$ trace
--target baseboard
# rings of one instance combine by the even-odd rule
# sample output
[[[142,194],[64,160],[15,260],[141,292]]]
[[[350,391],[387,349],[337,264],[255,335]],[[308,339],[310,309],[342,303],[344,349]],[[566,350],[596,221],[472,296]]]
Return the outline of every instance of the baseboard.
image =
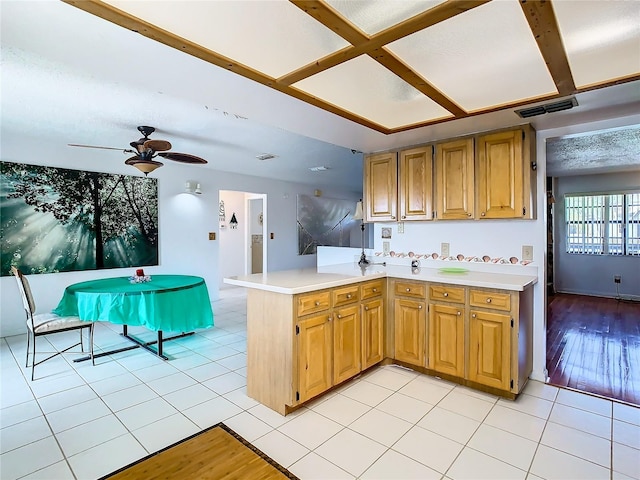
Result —
[[[579,295],[589,296],[603,298],[608,298],[622,300],[627,301],[640,302],[640,295],[631,295],[625,294],[617,296],[616,295],[599,293],[600,292],[589,292],[566,290],[556,290],[556,293]]]

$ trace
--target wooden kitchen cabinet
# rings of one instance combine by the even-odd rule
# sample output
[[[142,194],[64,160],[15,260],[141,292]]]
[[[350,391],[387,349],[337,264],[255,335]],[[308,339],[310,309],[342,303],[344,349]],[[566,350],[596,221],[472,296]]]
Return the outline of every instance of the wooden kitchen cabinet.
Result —
[[[433,152],[432,145],[400,151],[399,172],[399,187],[400,221],[417,220],[431,220],[433,216],[433,207],[432,203],[433,193],[433,173],[432,162]]]
[[[331,318],[329,314],[323,314],[297,321],[298,360],[298,389],[300,401],[305,401],[325,391],[332,386],[332,366],[333,346]]]
[[[462,378],[465,372],[465,340],[465,309],[464,300],[462,304],[429,303],[428,365],[432,370]]]
[[[469,367],[468,380],[502,390],[510,390],[511,370],[511,316],[507,314],[484,311],[474,309],[470,311],[469,336]]]
[[[332,346],[333,352],[333,378],[332,385],[336,385],[358,374],[361,370],[361,332],[360,305],[354,305],[336,310],[333,315],[333,342]]]
[[[531,127],[526,126],[521,128],[478,136],[476,155],[477,162],[476,171],[477,219],[511,218],[535,218],[534,211],[535,204],[531,188],[535,185],[535,174],[531,162],[535,160],[535,135]]]
[[[451,219],[473,219],[474,213],[474,198],[475,194],[474,181],[474,159],[475,159],[473,138],[466,138],[437,144],[435,156],[435,191],[436,219],[446,220]]]
[[[394,152],[366,156],[364,160],[364,187],[363,191],[364,219],[365,222],[385,221],[397,221],[398,193],[398,167],[397,154]]]
[[[376,280],[364,283],[360,287],[360,297],[362,301],[361,308],[361,368],[364,370],[380,362],[384,359],[384,342],[385,338],[384,323],[384,314],[385,304],[383,296],[385,281],[381,280]]]
[[[421,367],[426,365],[426,284],[422,282],[416,282],[397,280],[393,282],[394,302],[394,359]]]

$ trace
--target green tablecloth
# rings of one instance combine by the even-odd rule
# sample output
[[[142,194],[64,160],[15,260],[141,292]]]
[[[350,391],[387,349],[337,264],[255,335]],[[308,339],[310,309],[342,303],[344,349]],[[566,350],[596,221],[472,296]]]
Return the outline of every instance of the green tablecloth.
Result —
[[[112,323],[133,326],[142,326],[155,331],[187,332],[195,329],[213,326],[213,314],[207,288],[205,282],[201,277],[180,275],[154,275],[149,283],[131,283],[127,277],[108,278],[78,283],[68,286],[65,290],[63,297],[53,312],[61,316],[76,316],[85,321],[107,321]]]

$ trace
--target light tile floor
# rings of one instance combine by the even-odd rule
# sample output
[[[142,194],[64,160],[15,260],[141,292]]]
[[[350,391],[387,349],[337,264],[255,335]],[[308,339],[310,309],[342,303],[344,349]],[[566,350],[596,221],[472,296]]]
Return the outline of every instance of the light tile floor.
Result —
[[[366,373],[284,418],[246,396],[246,297],[243,289],[225,289],[214,305],[216,327],[167,343],[164,350],[172,359],[166,363],[139,349],[99,358],[95,367],[88,362],[73,364],[74,354],[61,356],[36,368],[36,382],[29,381],[29,371],[24,368],[25,335],[0,340],[1,393],[0,472],[1,479],[95,479],[216,423],[222,421],[302,479],[559,479],[602,479],[617,480],[640,479],[640,409],[531,381],[517,401],[508,401],[395,366],[380,367]],[[98,324],[95,341],[97,350],[110,349],[123,343],[116,325]],[[64,345],[69,336],[61,333],[50,347]]]

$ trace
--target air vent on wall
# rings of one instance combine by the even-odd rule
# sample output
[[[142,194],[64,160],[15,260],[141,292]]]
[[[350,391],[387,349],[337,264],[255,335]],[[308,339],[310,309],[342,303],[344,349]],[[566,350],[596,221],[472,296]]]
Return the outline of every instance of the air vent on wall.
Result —
[[[573,108],[573,107],[578,105],[577,101],[574,96],[560,101],[514,111],[514,112],[522,118],[527,118],[548,113],[552,113]]]

